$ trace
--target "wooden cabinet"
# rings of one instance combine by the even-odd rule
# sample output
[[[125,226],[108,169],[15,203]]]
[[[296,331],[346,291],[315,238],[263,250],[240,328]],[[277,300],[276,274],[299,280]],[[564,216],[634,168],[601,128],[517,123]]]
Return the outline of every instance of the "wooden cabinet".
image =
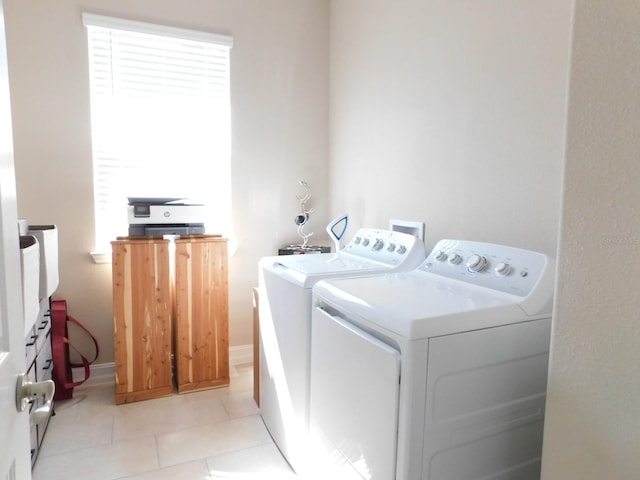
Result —
[[[228,276],[227,241],[221,237],[202,235],[185,237],[174,240],[143,237],[128,237],[112,242],[114,326],[116,376],[116,404],[125,403],[173,394],[175,384],[179,393],[229,385],[228,308]]]
[[[254,286],[253,291],[253,369],[254,400],[259,408],[260,406],[260,364],[259,341],[260,343],[259,334],[259,289]]]

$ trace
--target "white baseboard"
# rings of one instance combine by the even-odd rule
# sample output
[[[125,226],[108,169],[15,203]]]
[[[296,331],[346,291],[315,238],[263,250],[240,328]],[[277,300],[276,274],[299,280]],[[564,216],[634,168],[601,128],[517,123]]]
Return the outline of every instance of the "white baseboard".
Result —
[[[83,383],[82,386],[100,385],[107,384],[115,384],[115,363],[109,362],[110,363],[95,364],[90,366],[90,376],[87,382]],[[85,374],[84,368],[72,368],[73,380],[75,382],[82,380]]]
[[[235,346],[229,347],[229,360],[230,366],[235,366],[249,363],[253,363],[253,344],[245,345]]]
[[[115,380],[115,363],[109,362],[110,363],[95,364],[90,366],[90,377],[88,381],[81,386],[86,386],[110,384],[114,384]],[[233,346],[229,348],[229,360],[230,366],[243,365],[241,364],[253,363],[253,345],[247,345]],[[84,377],[84,368],[73,368],[73,382],[82,380]]]

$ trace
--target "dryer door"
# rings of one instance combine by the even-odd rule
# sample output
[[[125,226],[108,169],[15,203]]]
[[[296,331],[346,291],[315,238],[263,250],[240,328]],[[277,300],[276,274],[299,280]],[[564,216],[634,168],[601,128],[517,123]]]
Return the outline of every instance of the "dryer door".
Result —
[[[400,368],[400,353],[342,318],[331,315],[320,308],[315,308],[312,316],[311,383],[311,398],[310,419],[312,440],[321,451],[324,460],[340,467],[339,478],[388,479],[395,478]]]

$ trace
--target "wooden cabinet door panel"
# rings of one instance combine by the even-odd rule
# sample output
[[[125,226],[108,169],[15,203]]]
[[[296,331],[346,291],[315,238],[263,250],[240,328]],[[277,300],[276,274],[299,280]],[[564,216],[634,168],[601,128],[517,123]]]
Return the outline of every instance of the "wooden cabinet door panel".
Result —
[[[214,237],[176,239],[175,301],[176,369],[177,383],[179,393],[221,386],[229,385],[228,336],[228,276],[227,243],[225,239]]]
[[[116,404],[173,394],[172,363],[172,328],[171,324],[172,304],[169,241],[158,239],[119,240],[112,243],[114,331],[116,374]]]

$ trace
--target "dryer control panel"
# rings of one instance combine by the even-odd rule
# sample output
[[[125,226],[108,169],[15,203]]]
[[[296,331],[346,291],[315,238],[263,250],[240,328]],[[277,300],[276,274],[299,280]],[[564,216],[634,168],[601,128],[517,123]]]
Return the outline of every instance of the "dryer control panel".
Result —
[[[529,296],[539,282],[553,276],[552,267],[553,263],[549,257],[540,253],[517,248],[480,242],[444,239],[438,242],[431,253],[420,268],[421,270],[484,287],[523,297]]]

